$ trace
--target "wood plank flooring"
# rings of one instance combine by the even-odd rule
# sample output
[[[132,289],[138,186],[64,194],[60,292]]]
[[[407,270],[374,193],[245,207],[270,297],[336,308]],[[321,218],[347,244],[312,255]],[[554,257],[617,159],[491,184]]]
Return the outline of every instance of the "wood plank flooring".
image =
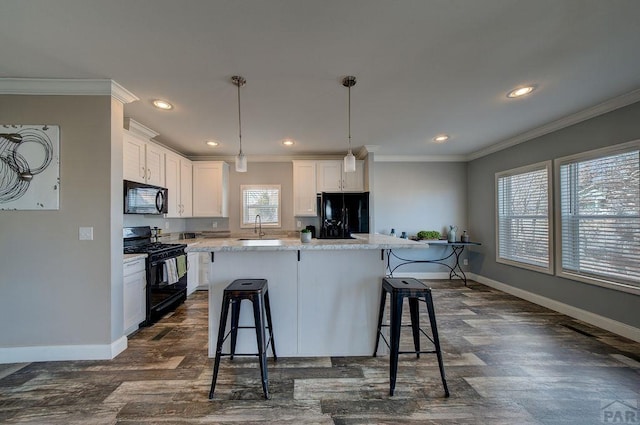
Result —
[[[0,424],[222,424],[241,423],[312,424],[566,424],[640,423],[640,344],[471,281],[467,289],[457,281],[427,281],[433,291],[448,383],[452,396],[445,399],[435,355],[401,355],[395,396],[388,397],[388,357],[284,358],[269,363],[270,400],[263,400],[256,358],[223,358],[214,400],[208,400],[213,361],[207,357],[207,292],[195,292],[179,309],[150,328],[143,328],[129,339],[129,348],[112,361],[77,361],[0,365]],[[410,329],[403,330],[403,346],[411,348]],[[423,311],[420,323],[427,325],[427,315]],[[635,422],[627,422],[635,411]]]

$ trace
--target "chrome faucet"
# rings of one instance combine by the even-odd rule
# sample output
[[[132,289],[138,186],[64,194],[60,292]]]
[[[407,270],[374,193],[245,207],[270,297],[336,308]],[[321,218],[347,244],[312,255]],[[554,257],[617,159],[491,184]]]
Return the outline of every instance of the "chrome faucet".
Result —
[[[262,230],[261,216],[258,214],[257,214],[254,220],[254,233],[258,233],[259,238],[261,239],[265,234]]]

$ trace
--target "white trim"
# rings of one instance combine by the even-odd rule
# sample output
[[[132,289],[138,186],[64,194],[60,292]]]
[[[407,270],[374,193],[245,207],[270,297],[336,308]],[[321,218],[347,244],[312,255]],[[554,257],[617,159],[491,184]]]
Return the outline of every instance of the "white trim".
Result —
[[[246,155],[248,163],[262,163],[285,162],[289,162],[299,160],[341,160],[344,158],[344,154],[340,155],[331,155],[321,154],[315,155],[311,154],[301,155],[252,155],[248,154]],[[192,161],[223,161],[234,164],[235,160],[235,156],[209,155],[203,156],[197,155],[199,156],[187,156],[186,158]]]
[[[390,155],[376,154],[374,158],[374,162],[467,162],[467,157],[464,155]]]
[[[140,136],[144,138],[152,139],[160,134],[158,133],[129,117],[124,117],[124,128],[135,134]]]
[[[472,273],[467,273],[468,279],[475,281],[490,287],[552,310],[566,315],[638,342],[640,342],[640,329],[618,321],[584,310],[549,298],[524,290]]]
[[[528,141],[533,139],[587,120],[640,101],[640,88],[630,92],[614,98],[605,101],[594,106],[564,117],[542,126],[533,129],[508,139],[501,141],[479,150],[465,156],[467,162],[502,150]]]
[[[123,103],[130,103],[140,99],[115,81],[107,79],[46,79],[24,78],[0,78],[0,94],[27,95],[109,95]]]
[[[127,348],[127,338],[123,336],[110,344],[100,345],[76,345],[54,346],[42,346],[20,347],[0,348],[0,364],[51,361],[92,360],[111,360]]]

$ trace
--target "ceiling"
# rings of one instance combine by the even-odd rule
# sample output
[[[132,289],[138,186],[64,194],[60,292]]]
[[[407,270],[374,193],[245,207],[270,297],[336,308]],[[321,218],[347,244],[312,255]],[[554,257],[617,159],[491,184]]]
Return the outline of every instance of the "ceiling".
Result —
[[[351,90],[351,129],[354,152],[365,146],[377,146],[377,156],[465,158],[564,117],[640,88],[640,0],[254,0],[1,0],[0,11],[0,77],[95,79],[113,79],[141,99],[125,106],[125,114],[160,134],[155,140],[191,157],[235,155],[238,149],[238,121],[237,88],[231,82],[231,75],[243,75],[248,83],[241,90],[243,148],[248,157],[271,156],[340,155],[347,150],[348,116],[348,90],[340,82],[345,75],[357,76],[357,83]],[[538,89],[525,98],[507,99],[506,93],[517,86],[535,84]],[[153,108],[152,99],[168,99],[175,107],[169,112]],[[449,142],[438,144],[431,140],[441,132],[450,135]],[[216,149],[204,145],[211,138],[221,142]],[[280,143],[287,137],[296,141],[289,149]]]

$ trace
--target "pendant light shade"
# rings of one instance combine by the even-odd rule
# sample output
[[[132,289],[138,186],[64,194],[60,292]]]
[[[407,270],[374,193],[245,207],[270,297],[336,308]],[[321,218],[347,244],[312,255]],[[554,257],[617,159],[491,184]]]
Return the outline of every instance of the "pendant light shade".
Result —
[[[246,84],[246,79],[241,76],[233,76],[232,79],[233,84],[237,86],[238,98],[238,105],[239,127],[239,152],[235,159],[235,172],[247,172],[247,159],[242,149],[241,119],[240,88]]]
[[[238,172],[247,172],[247,159],[245,154],[240,150],[239,154],[235,157],[235,171]]]
[[[344,158],[344,171],[347,172],[355,172],[356,170],[356,159],[354,155],[352,153],[350,148],[348,152],[348,153]]]
[[[353,87],[356,83],[356,76],[345,76],[342,81],[343,86],[347,87],[349,95],[348,96],[348,152],[344,159],[344,172],[356,172],[356,159],[352,152],[351,147],[351,98],[350,94],[352,85]]]

